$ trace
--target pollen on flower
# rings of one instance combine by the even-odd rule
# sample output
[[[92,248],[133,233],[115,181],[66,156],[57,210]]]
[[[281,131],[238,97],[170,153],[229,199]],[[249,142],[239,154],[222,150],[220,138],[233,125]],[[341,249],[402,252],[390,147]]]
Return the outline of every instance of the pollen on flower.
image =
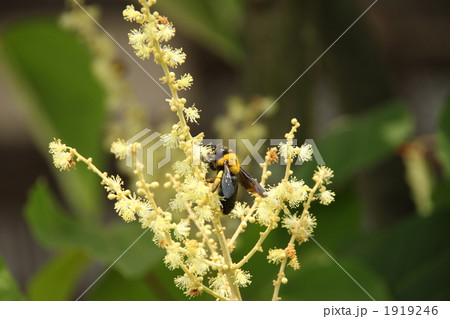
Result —
[[[278,162],[278,151],[276,147],[271,147],[273,148],[269,148],[266,154],[266,161],[270,164]]]
[[[56,168],[58,168],[61,170],[67,170],[75,166],[75,162],[73,160],[73,155],[69,152],[59,152],[61,153],[54,154],[53,157],[53,162]]]
[[[194,207],[194,211],[197,215],[200,220],[209,221],[212,219],[213,215],[213,213],[210,206],[206,205],[201,205],[203,206],[198,206]]]
[[[323,205],[329,205],[332,201],[333,203],[334,199],[335,193],[329,190],[327,190],[324,188],[322,188],[319,193],[320,194],[316,194],[316,197],[321,201],[319,202]]]
[[[129,44],[130,44],[137,50],[141,49],[143,45],[144,46],[145,46],[149,40],[148,35],[143,32],[142,31],[142,30],[133,29],[129,34]]]
[[[190,162],[191,161],[185,160],[183,161],[178,161],[173,164],[173,170],[174,170],[176,174],[178,174],[182,176],[192,173],[193,168]]]
[[[172,149],[178,147],[179,143],[179,139],[177,133],[176,135],[176,131],[174,132],[169,133],[171,134],[162,134],[160,138],[163,143],[163,145]]]
[[[300,226],[310,235],[313,233],[314,229],[317,225],[317,221],[315,217],[308,213],[307,214],[303,214],[300,219]]]
[[[143,200],[139,198],[136,198],[135,194],[132,199],[133,199],[135,204],[134,209],[137,216],[141,217],[149,215],[153,210],[150,204],[147,200]]]
[[[49,145],[49,153],[51,153],[55,167],[61,170],[67,170],[75,166],[75,160],[74,162],[72,153],[67,151],[68,147],[64,144],[63,145],[60,139],[56,140],[55,138],[54,141],[50,142]]]
[[[123,11],[123,15],[125,20],[131,22],[135,21],[139,23],[142,21],[144,17],[142,13],[136,10],[135,9],[133,5],[127,5],[126,9],[124,10]]]
[[[126,143],[123,139],[119,139],[115,141],[114,141],[111,145],[110,151],[116,156],[114,157],[122,160],[125,159],[128,154],[130,153]]]
[[[157,20],[158,20],[158,22],[162,24],[166,24],[169,23],[168,18],[164,16],[159,16]]]
[[[307,199],[309,187],[305,184],[303,180],[296,180],[295,178],[286,182],[280,183],[273,191],[274,196],[280,201],[287,201],[291,207],[297,207],[299,204]]]
[[[161,49],[163,61],[169,65],[170,67],[175,68],[179,65],[184,63],[186,58],[186,54],[181,50],[183,49],[179,49],[171,48],[173,47],[166,45],[168,46],[165,46]]]
[[[203,244],[199,243],[197,240],[193,239],[188,239],[184,241],[186,251],[186,255],[191,258],[197,258],[199,259],[206,256],[206,252],[203,247]]]
[[[251,282],[250,277],[251,279],[251,275],[248,271],[244,271],[240,269],[237,269],[235,273],[234,280],[235,284],[241,287],[247,287]]]
[[[202,289],[192,288],[194,289],[190,289],[186,292],[185,293],[187,296],[191,298],[191,297],[195,297],[200,295],[203,291]]]
[[[115,176],[111,176],[106,178],[106,179],[107,180],[102,183],[105,184],[105,188],[110,194],[113,193],[118,193],[122,191],[122,185],[124,184],[123,181],[119,175]]]
[[[134,207],[135,205],[134,201],[128,198],[124,198],[120,199],[116,202],[114,207],[117,212],[119,216],[123,218],[125,222],[130,222],[136,219]]]
[[[285,250],[286,254],[288,258],[293,258],[296,254],[295,246],[292,244],[288,244],[288,246]]]
[[[316,181],[321,181],[325,184],[330,184],[331,182],[331,178],[333,178],[334,177],[333,170],[325,166],[320,166],[316,167],[318,168],[314,173],[313,180]]]
[[[291,261],[287,264],[295,270],[299,269],[300,267],[297,256],[296,251],[294,244],[290,244],[292,243],[288,244],[288,248],[287,246],[285,250],[287,256],[290,260]]]
[[[270,249],[268,254],[267,258],[270,263],[278,264],[282,262],[287,256],[285,250],[283,249]]]
[[[193,82],[193,78],[189,73],[182,75],[180,79],[176,81],[176,85],[178,89],[182,90],[186,90],[190,88]]]
[[[196,176],[192,175],[186,175],[184,182],[181,186],[181,188],[184,192],[184,197],[187,201],[198,202],[196,201],[203,202],[210,193],[210,187],[205,184],[204,180],[199,180]]]
[[[134,29],[129,33],[129,43],[135,50],[135,54],[140,58],[144,60],[149,58],[151,54],[155,49],[153,45],[153,34],[148,32],[144,31],[146,25],[153,25],[151,24],[147,24],[138,30]]]
[[[310,236],[312,236],[314,229],[317,225],[316,218],[308,213],[306,214],[302,214],[299,218],[297,215],[289,216],[285,216],[282,223],[282,226],[287,229],[289,233],[293,234],[299,243],[306,242]]]
[[[210,285],[213,290],[220,295],[224,297],[228,297],[230,293],[229,290],[229,286],[228,281],[225,274],[221,273],[217,273],[219,274],[215,277],[210,279]]]
[[[308,192],[310,189],[304,182],[303,180],[298,181],[294,179],[290,181],[290,185],[292,186],[293,192],[293,198],[289,201],[291,206],[293,207],[297,204],[306,200],[308,195]],[[297,198],[297,200],[294,199]]]
[[[170,201],[169,206],[171,210],[177,212],[181,212],[185,210],[186,209],[186,205],[183,193],[178,192],[175,196],[175,198]]]
[[[139,222],[140,222],[143,229],[147,228],[152,226],[155,221],[157,217],[157,216],[154,210],[149,210],[151,211],[144,212],[140,214]]]
[[[289,266],[295,270],[296,270],[300,269],[300,265],[298,259],[298,258],[296,255],[292,257],[289,262],[288,265]]]
[[[163,234],[170,229],[170,222],[164,218],[157,218],[151,226],[151,228],[154,232],[156,234]]]
[[[296,150],[296,154],[300,159],[303,163],[312,159],[313,152],[312,145],[308,144],[304,144],[300,147],[297,147]]]
[[[49,144],[49,153],[53,154],[62,152],[66,152],[68,148],[67,147],[66,145],[62,143],[60,139],[56,139],[56,138],[51,142]]]
[[[174,281],[176,286],[182,290],[186,291],[185,292],[185,294],[189,295],[190,290],[198,288],[195,283],[192,279],[192,277],[187,274],[182,275],[184,276],[180,276],[176,277]]]
[[[300,220],[297,216],[296,213],[295,215],[289,216],[285,216],[283,219],[282,223],[282,227],[286,228],[290,233],[296,229],[300,227]]]
[[[197,119],[201,118],[200,117],[199,113],[200,111],[194,106],[192,106],[188,108],[184,108],[184,112],[186,116],[187,119],[191,122],[193,122],[197,123]]]
[[[258,208],[256,214],[257,222],[264,226],[269,226],[270,224],[274,219],[277,215],[277,211],[279,210],[277,203],[269,196],[269,197],[263,199]]]
[[[190,223],[189,219],[183,219],[175,226],[174,233],[175,237],[180,240],[181,240],[189,236],[190,228]]]
[[[296,152],[295,148],[291,145],[288,143],[281,142],[278,147],[279,147],[279,153],[282,158],[286,161],[289,158],[293,158]]]
[[[162,23],[158,24],[156,33],[156,37],[159,41],[166,42],[170,40],[175,34],[175,29],[172,23],[168,22],[164,23]]]
[[[195,274],[201,276],[207,274],[209,267],[201,258],[189,258],[186,263],[188,264],[189,268],[190,271]]]
[[[231,217],[243,218],[246,214],[247,212],[248,206],[246,203],[236,202],[234,209],[233,208]]]
[[[173,245],[166,248],[167,249],[167,253],[164,259],[164,262],[169,269],[175,269],[179,267],[182,263],[183,261],[183,257],[181,249],[177,245]]]

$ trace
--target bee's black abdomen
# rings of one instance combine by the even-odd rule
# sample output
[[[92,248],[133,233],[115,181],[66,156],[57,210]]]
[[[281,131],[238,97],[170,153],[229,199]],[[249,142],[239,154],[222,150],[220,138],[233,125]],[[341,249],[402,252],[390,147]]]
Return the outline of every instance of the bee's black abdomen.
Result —
[[[237,192],[238,184],[238,180],[237,176],[231,174],[231,178],[235,189],[234,190],[230,197],[226,198],[226,197],[221,200],[222,206],[222,210],[223,214],[228,215],[233,209],[235,205]],[[219,196],[224,196],[222,192],[222,189],[220,189],[219,194]]]

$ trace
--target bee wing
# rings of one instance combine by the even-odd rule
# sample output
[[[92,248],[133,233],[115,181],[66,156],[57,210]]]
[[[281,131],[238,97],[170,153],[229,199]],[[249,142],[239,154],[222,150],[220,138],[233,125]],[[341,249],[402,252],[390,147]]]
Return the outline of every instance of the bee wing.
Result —
[[[240,168],[239,175],[239,181],[244,188],[249,192],[255,194],[257,194],[262,197],[266,197],[268,196],[264,194],[265,191],[263,187],[248,173],[244,170],[245,169]]]
[[[225,198],[230,198],[233,194],[235,190],[235,186],[234,186],[230,170],[229,169],[228,164],[224,163],[224,173],[222,177],[222,181],[221,186],[222,193]]]

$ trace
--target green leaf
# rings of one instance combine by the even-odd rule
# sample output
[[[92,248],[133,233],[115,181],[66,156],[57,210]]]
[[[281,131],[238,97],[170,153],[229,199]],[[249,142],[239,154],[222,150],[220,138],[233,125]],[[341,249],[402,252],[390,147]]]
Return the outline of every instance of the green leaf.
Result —
[[[41,244],[48,248],[60,248],[80,246],[80,239],[84,241],[89,236],[84,236],[79,232],[82,227],[80,222],[66,213],[58,204],[48,188],[47,184],[44,180],[40,179],[36,183],[31,189],[24,209],[25,217],[29,227],[35,238],[39,240]]]
[[[450,300],[450,274],[447,270],[450,260],[450,238],[448,234],[448,225],[450,225],[450,215],[447,208],[441,211],[435,211],[428,217],[415,217],[387,231],[354,238],[349,242],[348,246],[342,249],[347,254],[365,261],[371,265],[385,279],[391,290],[393,297],[397,300]]]
[[[126,278],[116,271],[111,270],[100,279],[87,294],[86,299],[93,301],[144,301],[159,300],[155,294],[149,287],[144,278],[132,279]]]
[[[87,254],[79,251],[71,251],[60,254],[52,259],[34,275],[28,287],[28,295],[31,300],[49,301],[72,300],[74,291],[77,287],[78,281],[80,276],[87,266],[88,259]]]
[[[145,234],[137,240],[144,232],[137,223],[131,224],[126,224],[120,219],[120,223],[104,226],[93,223],[83,223],[67,214],[59,205],[44,181],[39,180],[30,191],[28,200],[25,207],[25,218],[34,236],[46,247],[55,249],[74,248],[83,250],[108,266],[114,263],[116,268],[124,275],[130,277],[138,277],[143,275],[156,263],[161,260],[163,250],[155,246],[151,240],[151,234]],[[136,244],[132,245],[135,240]]]
[[[135,223],[126,224],[121,219],[120,223],[113,225],[106,230],[106,239],[111,249],[108,253],[108,261],[115,261],[123,252],[128,251],[115,263],[115,268],[119,271],[126,277],[133,278],[141,277],[146,274],[149,270],[162,261],[164,250],[156,246],[151,240],[153,235],[151,231],[142,229],[139,224]]]
[[[408,138],[412,132],[413,128],[413,121],[411,116],[408,111],[401,102],[393,101],[382,105],[376,109],[361,116],[343,118],[330,129],[317,145],[321,155],[327,166],[333,169],[335,173],[334,181],[338,182],[342,182],[349,178],[362,169],[369,167],[381,161],[394,152],[396,148]],[[300,178],[311,178],[313,170],[317,164],[311,162],[298,167],[295,174]]]
[[[59,27],[55,21],[46,19],[27,19],[10,25],[4,29],[0,37],[0,51],[9,75],[8,79],[17,98],[19,104],[23,109],[39,149],[49,160],[48,143],[55,138],[60,138],[66,144],[76,148],[88,157],[92,157],[100,168],[104,163],[100,133],[102,131],[105,114],[105,95],[101,86],[93,74],[91,67],[91,58],[87,50],[80,42],[75,35]],[[82,169],[62,175],[59,171],[57,176],[69,202],[76,213],[93,214],[100,212],[101,202],[99,181],[97,176],[86,170]]]
[[[172,300],[181,301],[185,301],[190,299],[184,294],[184,291],[175,286],[174,280],[177,276],[185,274],[179,269],[175,270],[171,270],[166,267],[162,260],[152,269],[152,271],[147,276],[147,281],[150,287],[155,294],[159,300],[174,301]],[[206,293],[202,293],[201,295],[192,299],[192,300],[196,301],[207,300],[213,300],[213,297]]]
[[[285,272],[289,283],[281,286],[280,297],[284,300],[370,300],[366,293],[324,252],[311,240],[296,249],[301,267],[298,271],[287,266]],[[250,261],[244,268],[252,274],[252,284],[247,288],[241,290],[244,300],[271,300],[274,288],[272,282],[277,276],[280,265],[268,264],[267,253],[270,248],[283,248],[290,239],[284,235],[283,243],[274,244],[270,239],[274,235],[272,233],[269,239],[263,243],[264,252],[255,254]],[[359,282],[364,289],[377,300],[386,300],[390,299],[389,291],[384,279],[365,261],[336,254],[330,247],[336,245],[327,241],[315,236],[316,240],[338,261],[341,266]],[[319,220],[318,226],[322,225]]]
[[[437,134],[438,144],[437,151],[446,176],[450,180],[450,98],[448,98],[440,115],[439,120],[439,129]]]
[[[328,248],[333,250],[341,245],[343,241],[346,241],[353,237],[361,232],[361,228],[362,220],[361,216],[362,206],[361,199],[358,195],[352,188],[348,187],[349,188],[341,188],[336,192],[337,200],[328,206],[321,205],[317,201],[312,203],[311,213],[317,218],[317,227],[314,231],[314,238],[318,240],[321,243],[327,243]],[[302,245],[301,250],[308,249],[316,246],[312,241],[306,245]]]
[[[7,268],[0,256],[0,301],[11,301],[24,300],[22,295],[15,280]]]
[[[322,262],[315,261],[301,263],[302,267],[299,271],[287,270],[288,283],[280,288],[280,295],[283,300],[362,300],[371,301],[371,296],[376,300],[389,300],[390,297],[387,286],[381,276],[365,263],[359,260],[348,258],[337,258],[338,262],[364,289],[363,291],[342,269],[326,256],[322,256]]]
[[[436,253],[434,257],[419,264],[409,271],[407,273],[396,289],[395,287],[395,293],[403,300],[425,300],[449,300],[450,296],[450,277],[448,274],[448,268],[450,264],[450,250],[444,250]]]
[[[243,2],[238,0],[226,1],[202,0],[192,0],[188,1],[180,0],[173,0],[171,1],[162,1],[158,3],[159,12],[165,12],[172,17],[178,31],[190,37],[226,61],[231,64],[237,64],[243,60],[244,54],[242,43],[240,36],[244,12]]]

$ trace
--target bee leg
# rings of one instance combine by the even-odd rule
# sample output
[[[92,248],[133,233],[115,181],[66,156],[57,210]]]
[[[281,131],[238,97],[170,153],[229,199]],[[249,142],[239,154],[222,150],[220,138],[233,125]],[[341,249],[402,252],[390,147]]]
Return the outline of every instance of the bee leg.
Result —
[[[223,171],[219,171],[215,178],[213,178],[214,180],[212,187],[212,192],[216,192],[217,190],[220,185],[222,178],[223,175]]]

